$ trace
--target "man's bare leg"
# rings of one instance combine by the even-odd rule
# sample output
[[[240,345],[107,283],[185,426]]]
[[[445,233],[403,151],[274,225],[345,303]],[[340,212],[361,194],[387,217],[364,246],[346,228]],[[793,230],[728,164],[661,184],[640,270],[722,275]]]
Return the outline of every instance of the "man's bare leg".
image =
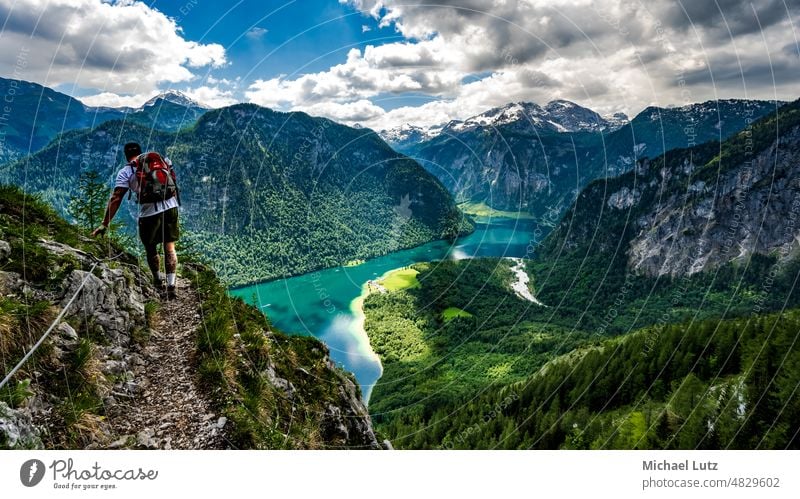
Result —
[[[165,268],[168,290],[168,294],[171,294],[170,298],[174,298],[174,290],[176,282],[176,274],[178,259],[174,242],[164,243],[165,263]]]

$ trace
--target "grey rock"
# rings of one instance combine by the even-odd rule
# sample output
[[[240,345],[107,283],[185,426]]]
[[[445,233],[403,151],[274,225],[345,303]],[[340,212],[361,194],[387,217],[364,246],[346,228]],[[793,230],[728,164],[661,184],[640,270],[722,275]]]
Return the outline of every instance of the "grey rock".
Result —
[[[136,437],[136,442],[139,447],[147,449],[158,449],[158,444],[154,437],[155,433],[152,429],[146,428],[138,433]]]
[[[132,435],[125,435],[109,444],[107,449],[117,449],[126,447],[130,445],[136,438]]]
[[[101,366],[101,370],[104,374],[109,375],[119,375],[125,373],[128,367],[126,362],[117,360],[106,360]]]
[[[644,187],[653,190],[656,198],[665,193],[663,201],[637,220],[638,233],[631,242],[628,251],[628,266],[636,272],[653,276],[668,275],[674,277],[711,270],[731,261],[744,261],[754,253],[775,254],[780,258],[785,258],[795,253],[800,246],[800,128],[796,127],[777,138],[770,147],[751,157],[741,157],[741,164],[725,170],[717,180],[716,190],[699,181],[689,182],[692,169],[687,164],[675,166],[673,170],[662,169],[662,178],[673,180],[672,188],[662,191],[662,184]],[[675,189],[674,185],[688,185],[683,189]]]
[[[34,424],[29,411],[22,409],[12,409],[5,402],[0,402],[0,449],[42,449],[42,444],[38,429]]]
[[[1,240],[0,241],[0,260],[4,260],[8,258],[9,257],[11,253],[11,249],[10,245],[7,241]]]
[[[69,324],[65,322],[61,322],[56,328],[56,332],[61,336],[66,339],[71,340],[78,340],[78,335],[76,331]]]
[[[18,294],[22,292],[25,283],[21,278],[20,274],[13,272],[0,271],[0,293],[5,294]]]
[[[335,406],[329,405],[324,412],[321,428],[323,436],[328,435],[332,444],[347,447],[378,449],[382,448],[374,433],[368,412],[362,401],[358,387],[351,378],[335,368],[333,364],[328,365],[338,376],[338,399]]]
[[[610,195],[607,203],[609,207],[620,210],[629,208],[638,202],[642,194],[637,189],[630,189],[626,186]]]
[[[296,390],[292,383],[276,374],[272,365],[270,365],[261,373],[269,382],[269,383],[280,390],[290,399],[294,397]]]

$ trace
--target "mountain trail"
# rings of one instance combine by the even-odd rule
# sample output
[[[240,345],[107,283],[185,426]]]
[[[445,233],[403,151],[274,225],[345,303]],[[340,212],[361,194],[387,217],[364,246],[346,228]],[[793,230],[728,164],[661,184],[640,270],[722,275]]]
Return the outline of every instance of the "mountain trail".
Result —
[[[225,433],[227,420],[219,417],[211,409],[211,404],[197,385],[197,370],[194,364],[195,334],[201,320],[199,299],[187,280],[179,278],[177,284],[178,300],[162,301],[153,323],[151,335],[140,351],[145,363],[143,374],[137,379],[133,380],[137,387],[135,396],[126,402],[121,402],[110,411],[108,421],[117,439],[106,448],[187,449],[220,449],[226,447]]]

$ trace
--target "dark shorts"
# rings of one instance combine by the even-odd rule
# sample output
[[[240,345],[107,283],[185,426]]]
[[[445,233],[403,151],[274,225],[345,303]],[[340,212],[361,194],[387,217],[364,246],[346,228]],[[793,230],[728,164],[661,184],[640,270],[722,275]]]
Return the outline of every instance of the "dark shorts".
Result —
[[[139,218],[138,223],[139,235],[142,242],[145,246],[153,245],[168,242],[176,242],[179,238],[178,208],[172,208],[152,216]]]

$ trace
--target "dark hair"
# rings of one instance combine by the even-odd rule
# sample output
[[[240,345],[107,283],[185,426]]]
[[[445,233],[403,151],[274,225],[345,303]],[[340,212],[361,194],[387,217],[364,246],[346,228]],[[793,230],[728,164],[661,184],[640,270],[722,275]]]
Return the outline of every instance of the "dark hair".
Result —
[[[124,152],[126,160],[130,160],[133,158],[142,154],[142,150],[140,145],[135,142],[131,142],[124,145]]]

